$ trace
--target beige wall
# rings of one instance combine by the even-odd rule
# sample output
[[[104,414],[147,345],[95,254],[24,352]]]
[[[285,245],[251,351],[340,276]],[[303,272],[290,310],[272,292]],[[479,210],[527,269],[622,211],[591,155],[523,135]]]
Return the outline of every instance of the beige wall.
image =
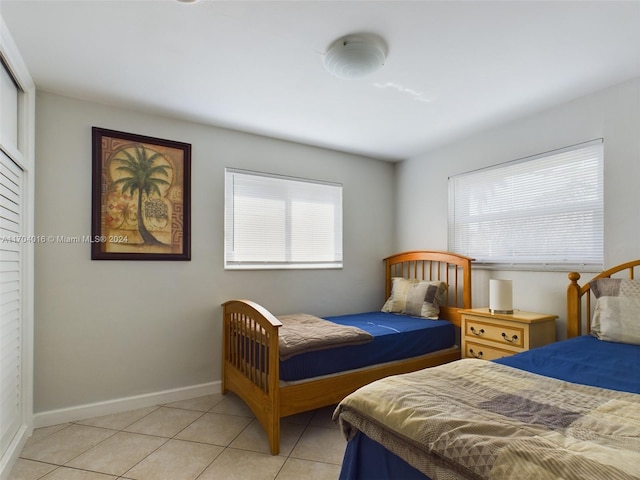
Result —
[[[221,302],[236,297],[255,299],[276,314],[298,311],[327,315],[379,309],[384,295],[382,259],[393,251],[394,169],[392,164],[356,156],[90,103],[41,92],[37,97],[36,150],[36,235],[82,236],[90,234],[91,208],[91,126],[192,143],[192,261],[184,262],[91,261],[89,244],[38,244],[35,253],[35,413],[46,412],[214,382],[220,379]],[[226,166],[325,180],[344,184],[344,269],[323,271],[224,271],[223,266],[223,175]]]
[[[640,214],[637,191],[640,177],[640,77],[613,87],[539,113],[498,126],[403,162],[397,168],[398,217],[396,246],[401,250],[422,247],[447,249],[447,188],[449,176],[598,138],[604,138],[604,203],[605,213],[604,258],[606,268],[640,256]],[[558,335],[563,339],[565,335],[565,292],[568,280],[565,272],[484,271],[475,268],[473,278],[473,303],[475,307],[488,306],[488,278],[513,278],[514,292],[514,307],[523,310],[553,313],[559,316]],[[422,205],[425,212],[425,221],[418,221],[411,215],[416,205]],[[592,274],[583,271],[583,279],[590,279]]]

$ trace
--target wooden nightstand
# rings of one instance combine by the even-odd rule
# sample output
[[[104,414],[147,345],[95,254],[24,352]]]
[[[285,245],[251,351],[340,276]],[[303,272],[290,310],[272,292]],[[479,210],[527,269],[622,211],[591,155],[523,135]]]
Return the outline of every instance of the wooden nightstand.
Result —
[[[491,360],[521,352],[550,343],[554,342],[556,338],[555,320],[558,316],[554,315],[517,311],[512,314],[491,314],[488,308],[465,309],[461,313],[461,319],[462,358],[468,358],[472,357]]]

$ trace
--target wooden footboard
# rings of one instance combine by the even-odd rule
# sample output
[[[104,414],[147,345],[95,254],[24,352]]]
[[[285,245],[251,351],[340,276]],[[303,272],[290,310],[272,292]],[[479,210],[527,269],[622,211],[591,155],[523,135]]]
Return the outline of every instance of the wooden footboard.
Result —
[[[279,453],[279,430],[280,408],[279,381],[279,348],[278,333],[281,323],[268,311],[261,306],[248,300],[232,300],[223,304],[224,319],[223,324],[223,356],[222,393],[234,392],[248,405],[267,433],[272,455]]]

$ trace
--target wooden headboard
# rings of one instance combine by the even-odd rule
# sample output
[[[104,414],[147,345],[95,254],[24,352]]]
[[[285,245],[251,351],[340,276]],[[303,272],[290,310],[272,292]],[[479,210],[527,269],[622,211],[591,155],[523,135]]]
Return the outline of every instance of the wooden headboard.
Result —
[[[461,322],[460,310],[470,308],[472,303],[471,286],[471,263],[474,259],[450,252],[434,251],[408,251],[396,254],[384,259],[386,267],[386,277],[385,300],[391,295],[392,277],[415,278],[420,280],[437,281],[444,281],[448,286],[445,305],[440,306],[440,318],[447,319],[459,327]]]
[[[591,302],[592,298],[590,286],[588,282],[581,286],[577,283],[581,275],[577,272],[571,272],[567,275],[571,282],[567,289],[567,337],[570,338],[581,335],[583,323],[586,325],[586,333],[590,333],[591,317]],[[601,278],[611,278],[612,276],[625,277],[630,279],[634,279],[634,269],[640,267],[640,259],[618,265],[602,272],[591,279],[594,280]]]

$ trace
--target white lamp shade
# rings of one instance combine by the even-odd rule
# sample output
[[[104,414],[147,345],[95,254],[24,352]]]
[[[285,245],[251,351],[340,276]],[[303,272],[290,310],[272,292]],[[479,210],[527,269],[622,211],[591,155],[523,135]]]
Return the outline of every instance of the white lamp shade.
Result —
[[[490,297],[489,304],[490,313],[509,314],[513,313],[512,290],[512,280],[500,280],[490,279],[489,290]]]
[[[385,53],[382,46],[373,39],[362,36],[352,36],[342,38],[334,43],[325,56],[325,67],[331,74],[344,79],[352,79],[364,77],[372,73],[378,69],[384,64],[385,58]]]

